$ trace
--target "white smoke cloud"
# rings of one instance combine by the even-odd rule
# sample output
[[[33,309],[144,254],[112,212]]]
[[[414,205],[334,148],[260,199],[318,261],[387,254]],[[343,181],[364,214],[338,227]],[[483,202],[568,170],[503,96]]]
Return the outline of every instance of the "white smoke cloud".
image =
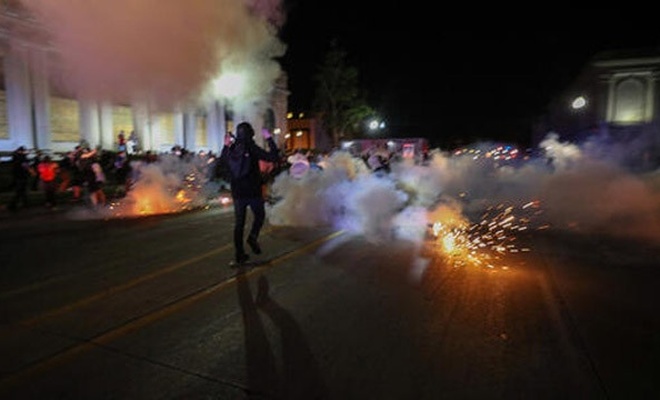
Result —
[[[502,164],[480,156],[492,143],[477,143],[473,147],[481,152],[459,156],[435,150],[427,167],[405,162],[392,164],[392,173],[384,176],[373,175],[363,163],[343,153],[335,153],[327,160],[328,168],[321,172],[312,170],[299,181],[283,173],[275,180],[273,191],[282,199],[270,209],[271,222],[282,225],[331,225],[362,234],[375,241],[386,240],[396,234],[418,241],[440,205],[449,207],[468,221],[472,214],[491,205],[505,202],[519,205],[538,200],[543,212],[542,218],[556,229],[569,229],[660,241],[660,189],[658,173],[632,171],[627,165],[638,153],[644,157],[649,135],[625,142],[594,136],[581,145],[561,142],[556,134],[551,134],[540,144],[545,155],[523,162]],[[120,102],[145,99],[164,107],[196,101],[201,97],[227,95],[211,91],[209,83],[223,74],[241,72],[249,89],[235,100],[238,108],[251,106],[270,90],[281,69],[274,59],[286,49],[276,36],[277,28],[285,21],[279,0],[120,0],[111,1],[67,0],[22,0],[48,30],[59,57],[58,65],[64,69],[63,81],[75,95]]]
[[[59,58],[56,65],[63,71],[60,78],[64,86],[76,96],[125,103],[135,100],[141,100],[160,107],[173,107],[182,103],[195,102],[207,89],[210,82],[228,68],[237,69],[251,74],[251,93],[246,93],[249,98],[266,95],[279,71],[279,66],[272,58],[283,53],[284,47],[276,37],[277,28],[284,20],[279,1],[269,0],[188,0],[125,0],[103,1],[73,0],[22,0],[36,18],[50,33]]]
[[[622,152],[624,145],[608,146],[593,140],[581,145],[560,142],[555,134],[551,134],[542,143],[542,155],[524,160],[496,161],[480,152],[459,156],[435,149],[429,164],[421,166],[407,161],[394,162],[388,175],[373,175],[361,159],[342,153],[332,155],[327,161],[329,168],[321,172],[311,170],[303,179],[295,179],[285,173],[277,177],[273,189],[282,199],[271,208],[269,215],[272,223],[282,225],[331,225],[378,242],[396,236],[420,242],[429,224],[439,220],[448,225],[458,227],[478,222],[478,217],[486,208],[503,204],[520,208],[533,202],[541,209],[534,217],[535,227],[546,226],[557,229],[660,242],[660,171],[637,172],[619,164],[621,157],[612,157],[613,152]],[[478,143],[471,147],[484,149],[493,144]]]

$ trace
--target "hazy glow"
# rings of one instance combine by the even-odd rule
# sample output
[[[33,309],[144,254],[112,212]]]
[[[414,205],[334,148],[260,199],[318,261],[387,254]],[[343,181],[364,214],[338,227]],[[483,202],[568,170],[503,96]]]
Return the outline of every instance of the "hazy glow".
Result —
[[[284,54],[285,45],[277,37],[278,28],[284,23],[280,0],[209,0],[177,1],[119,0],[107,1],[52,0],[20,0],[49,34],[49,39],[58,54],[58,70],[53,72],[53,81],[79,96],[113,102],[144,101],[166,109],[183,104],[205,102],[219,71],[241,71],[249,76],[250,85],[245,94],[244,107],[267,95],[282,72],[276,58]],[[230,84],[230,93],[236,94],[235,87]]]
[[[633,123],[642,121],[641,113],[636,110],[624,110],[619,112],[617,121],[620,122],[629,123]]]
[[[629,144],[618,148],[596,137],[580,145],[561,142],[556,134],[549,134],[540,144],[541,154],[537,157],[524,157],[523,152],[513,146],[487,143],[477,143],[453,153],[432,149],[428,162],[420,164],[417,152],[411,157],[390,161],[391,173],[377,174],[367,167],[363,160],[345,150],[335,152],[325,159],[323,170],[309,169],[303,176],[293,177],[290,171],[276,176],[271,193],[279,200],[269,208],[269,221],[275,225],[304,226],[329,225],[378,243],[388,243],[394,238],[411,240],[421,248],[434,247],[436,255],[442,253],[452,265],[477,265],[489,268],[503,268],[509,265],[507,259],[512,252],[518,255],[535,250],[522,240],[529,232],[551,228],[586,233],[597,233],[660,242],[660,175],[636,175],[619,166],[621,160],[639,151]]]
[[[224,74],[214,81],[216,90],[219,95],[230,99],[239,97],[243,92],[246,85],[246,80],[245,76],[240,73],[231,72]]]

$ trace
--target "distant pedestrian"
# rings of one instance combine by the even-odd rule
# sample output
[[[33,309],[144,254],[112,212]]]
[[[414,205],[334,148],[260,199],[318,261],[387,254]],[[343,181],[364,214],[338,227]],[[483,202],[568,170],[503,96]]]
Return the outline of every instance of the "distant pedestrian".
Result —
[[[31,188],[32,191],[37,191],[41,183],[40,174],[38,167],[43,157],[43,154],[41,150],[36,150],[35,155],[32,160],[31,164],[32,170],[36,173],[33,177]]]
[[[128,154],[135,154],[139,152],[140,152],[139,140],[137,135],[135,131],[133,129],[129,135],[127,143],[127,147],[126,149]]]
[[[16,211],[20,204],[23,208],[27,208],[29,204],[27,193],[29,177],[37,175],[27,159],[27,152],[24,146],[20,146],[12,153],[12,172],[14,192],[8,207],[11,211]]]
[[[126,151],[127,149],[127,144],[125,135],[124,130],[121,130],[118,135],[118,151],[121,152]]]
[[[307,155],[305,155],[303,151],[300,149],[286,159],[289,165],[289,175],[297,179],[301,178],[309,171],[310,167],[310,163]]]
[[[262,134],[268,145],[269,151],[265,150],[254,142],[254,129],[248,122],[242,122],[237,125],[236,132],[236,140],[232,142],[230,134],[225,135],[224,146],[221,153],[220,162],[227,165],[230,176],[230,185],[234,207],[235,220],[234,233],[235,260],[239,265],[245,263],[249,258],[244,248],[244,231],[248,206],[253,214],[252,225],[247,238],[247,242],[254,254],[261,254],[261,249],[257,240],[265,219],[265,201],[262,188],[263,182],[259,164],[259,160],[275,162],[279,159],[279,152],[270,132],[266,129],[262,129]]]
[[[104,190],[106,179],[106,177],[101,165],[98,150],[94,149],[95,150],[87,150],[81,157],[81,167],[91,203],[93,207],[102,206],[106,204],[106,198]]]
[[[130,172],[131,168],[129,160],[125,151],[120,151],[116,156],[113,163],[113,167],[115,182],[118,187],[122,190],[124,195],[128,192],[131,184],[129,177]]]
[[[56,193],[58,188],[56,179],[58,175],[59,167],[58,163],[52,160],[50,156],[45,155],[37,167],[41,183],[41,185],[45,195],[45,204],[47,208],[52,209],[56,208]]]
[[[77,145],[74,149],[68,156],[70,159],[70,164],[68,164],[70,176],[70,182],[69,184],[72,190],[72,201],[76,202],[82,199],[82,194],[84,182],[83,170],[84,168],[84,162],[82,156],[87,150],[80,145]]]

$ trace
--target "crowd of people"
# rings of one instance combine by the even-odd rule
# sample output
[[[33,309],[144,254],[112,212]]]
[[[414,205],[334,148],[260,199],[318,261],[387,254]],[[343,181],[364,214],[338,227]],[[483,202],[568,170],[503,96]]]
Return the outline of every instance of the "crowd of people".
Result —
[[[104,206],[107,201],[105,186],[108,182],[108,174],[112,174],[117,184],[125,184],[129,176],[130,165],[123,152],[114,153],[105,151],[100,148],[91,148],[83,142],[56,160],[57,155],[52,155],[36,150],[32,158],[28,157],[29,152],[24,146],[20,146],[12,153],[11,162],[11,181],[12,195],[7,205],[7,209],[14,212],[32,206],[29,195],[29,191],[43,191],[44,206],[49,209],[56,209],[59,202],[68,197],[68,201],[77,202],[87,202],[93,207]],[[62,194],[70,192],[70,197]]]
[[[39,150],[28,151],[24,146],[20,146],[13,152],[11,162],[11,179],[12,195],[7,205],[8,210],[16,211],[30,206],[30,191],[43,191],[43,205],[49,209],[55,209],[61,201],[82,202],[93,208],[106,205],[108,201],[108,192],[112,189],[111,197],[120,197],[126,194],[137,177],[133,164],[157,162],[160,155],[150,151],[136,153],[136,142],[133,131],[128,138],[122,130],[117,137],[116,149],[112,151],[105,150],[100,147],[91,148],[84,140],[65,154],[48,154]],[[288,151],[278,150],[277,160],[259,160],[259,167],[262,178],[264,199],[269,200],[268,188],[278,174],[284,171],[300,179],[308,170],[324,170],[329,154],[308,149],[289,149]],[[222,164],[217,163],[218,156],[212,152],[192,152],[179,145],[174,145],[169,153],[187,162],[197,158],[206,170],[208,181],[218,181],[221,189],[229,189],[228,172]],[[392,153],[378,147],[361,155],[366,165],[376,173],[388,172]]]
[[[20,146],[11,154],[10,169],[11,176],[9,185],[12,193],[6,206],[8,210],[14,212],[33,206],[44,206],[49,209],[56,209],[59,203],[64,201],[85,204],[93,208],[101,207],[107,204],[109,197],[118,198],[125,195],[139,176],[136,166],[158,162],[163,155],[150,151],[135,153],[136,146],[130,147],[130,141],[124,140],[123,131],[119,134],[115,150],[107,150],[100,147],[92,148],[84,140],[68,152],[61,154],[49,154],[40,150],[29,150],[24,146]],[[214,161],[217,157],[211,152],[194,153],[178,145],[172,148],[169,154],[178,157],[184,162],[197,162],[208,170],[208,180],[216,179],[217,171]],[[42,196],[31,196],[29,192],[41,192]]]

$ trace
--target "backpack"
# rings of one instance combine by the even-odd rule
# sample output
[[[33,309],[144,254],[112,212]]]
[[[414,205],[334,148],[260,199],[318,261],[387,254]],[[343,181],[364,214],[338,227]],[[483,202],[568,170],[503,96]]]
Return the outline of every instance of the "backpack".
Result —
[[[237,143],[230,151],[228,158],[228,167],[232,179],[239,179],[245,177],[250,173],[251,165],[251,158],[249,148],[243,143]]]

